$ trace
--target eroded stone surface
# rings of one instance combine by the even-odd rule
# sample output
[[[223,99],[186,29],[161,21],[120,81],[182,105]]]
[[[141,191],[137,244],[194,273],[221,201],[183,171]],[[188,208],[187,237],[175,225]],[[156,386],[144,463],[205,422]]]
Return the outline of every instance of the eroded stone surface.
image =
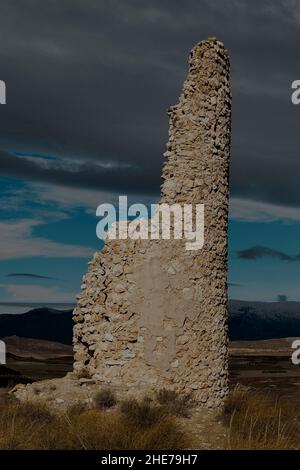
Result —
[[[122,399],[126,393],[137,396],[165,387],[184,393],[192,391],[199,406],[217,409],[223,404],[228,389],[227,354],[227,242],[228,182],[230,142],[230,113],[229,62],[227,52],[217,39],[210,39],[195,46],[190,55],[189,70],[178,105],[169,108],[169,140],[165,157],[161,202],[187,204],[205,204],[205,244],[200,251],[186,251],[185,240],[136,240],[108,241],[103,250],[95,255],[83,280],[82,288],[74,313],[74,375],[58,381],[57,390],[64,390],[64,395],[51,391],[51,399],[73,400],[72,390],[88,387],[98,390],[101,385],[110,386]],[[30,385],[16,390],[16,394],[21,400],[32,395]],[[81,369],[90,377],[79,379]]]
[[[75,371],[86,367],[91,376],[98,382],[138,393],[143,389],[167,387],[184,391],[193,390],[198,401],[208,407],[219,407],[227,393],[227,236],[228,180],[230,141],[230,112],[229,65],[228,55],[222,44],[214,38],[197,44],[190,53],[189,70],[178,105],[169,108],[169,139],[163,173],[161,203],[205,203],[205,243],[203,249],[196,251],[187,251],[183,240],[151,241],[108,241],[102,251],[95,255],[84,278],[82,289],[74,315],[74,331]]]

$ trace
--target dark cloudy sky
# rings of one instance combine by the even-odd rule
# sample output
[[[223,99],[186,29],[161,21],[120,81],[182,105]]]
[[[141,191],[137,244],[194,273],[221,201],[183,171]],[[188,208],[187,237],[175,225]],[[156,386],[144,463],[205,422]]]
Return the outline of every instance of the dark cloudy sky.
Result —
[[[0,33],[0,77],[7,85],[7,105],[0,105],[0,172],[1,184],[0,301],[73,301],[90,255],[99,245],[95,235],[95,208],[99,203],[112,201],[120,194],[128,194],[134,201],[154,201],[159,195],[160,173],[167,135],[167,107],[176,103],[186,74],[188,52],[194,44],[209,36],[217,36],[230,51],[233,104],[231,178],[231,208],[229,277],[232,297],[271,300],[281,293],[299,301],[300,249],[300,192],[299,188],[300,160],[300,107],[291,103],[291,82],[300,78],[299,44],[300,36],[300,2],[296,0],[189,0],[185,1],[91,0],[1,0]]]

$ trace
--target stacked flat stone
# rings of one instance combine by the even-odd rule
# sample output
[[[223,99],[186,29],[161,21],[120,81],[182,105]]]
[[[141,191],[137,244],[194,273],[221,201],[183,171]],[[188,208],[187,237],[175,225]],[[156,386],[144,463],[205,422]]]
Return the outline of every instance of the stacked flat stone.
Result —
[[[184,240],[134,240],[108,241],[103,250],[95,255],[83,280],[82,290],[74,313],[74,371],[87,370],[95,382],[112,387],[118,393],[136,395],[162,388],[175,389],[181,393],[192,392],[199,405],[215,409],[222,406],[228,390],[227,343],[227,230],[231,100],[229,82],[229,64],[228,53],[222,44],[213,37],[196,45],[190,53],[189,70],[178,105],[169,108],[169,140],[165,157],[161,203],[205,204],[205,242],[202,250],[186,251]]]

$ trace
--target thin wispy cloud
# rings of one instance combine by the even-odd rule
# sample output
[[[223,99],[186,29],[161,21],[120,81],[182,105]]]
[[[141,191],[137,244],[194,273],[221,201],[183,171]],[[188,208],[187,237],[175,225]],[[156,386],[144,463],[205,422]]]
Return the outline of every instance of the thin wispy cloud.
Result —
[[[44,222],[31,219],[26,219],[24,220],[2,221],[0,224],[1,242],[0,247],[0,259],[3,260],[23,258],[34,257],[42,257],[49,258],[54,257],[63,258],[90,257],[94,251],[91,248],[83,246],[60,243],[41,237],[33,235],[33,230]]]
[[[31,273],[10,273],[6,275],[8,276],[6,277],[23,278],[31,278],[45,280],[59,280],[59,279],[54,277],[42,275]]]
[[[277,259],[281,261],[293,262],[294,261],[300,261],[300,254],[293,255],[289,255],[281,251],[279,251],[263,246],[254,246],[244,250],[240,250],[237,252],[238,258],[246,260],[257,260],[263,258],[272,258]]]
[[[231,220],[235,220],[243,222],[266,222],[283,221],[300,222],[300,207],[293,207],[286,205],[278,205],[255,200],[239,198],[234,197],[230,199],[230,205],[229,216]]]
[[[49,287],[41,286],[37,284],[28,284],[24,285],[20,284],[0,284],[0,288],[4,290],[5,293],[2,298],[2,301],[13,302],[57,302],[55,303],[64,302],[75,302],[76,292],[67,292],[63,291],[56,287]]]

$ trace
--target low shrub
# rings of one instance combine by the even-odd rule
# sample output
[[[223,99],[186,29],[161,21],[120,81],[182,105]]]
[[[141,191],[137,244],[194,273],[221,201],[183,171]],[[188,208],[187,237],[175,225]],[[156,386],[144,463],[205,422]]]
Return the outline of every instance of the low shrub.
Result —
[[[65,412],[54,414],[44,405],[36,403],[17,403],[11,402],[5,407],[0,407],[0,449],[17,450],[48,450],[65,449],[69,450],[82,449],[102,450],[117,449],[125,450],[148,449],[172,449],[177,450],[189,448],[190,444],[190,438],[181,428],[173,417],[161,413],[161,408],[151,405],[150,412],[146,404],[137,405],[132,403],[122,404],[123,412],[117,409],[109,412],[97,409],[89,410],[72,407]],[[141,423],[147,422],[146,426]]]
[[[106,409],[114,407],[117,403],[116,398],[113,392],[108,388],[104,388],[95,394],[93,401],[93,405],[94,403],[95,408],[102,409]]]
[[[248,389],[237,386],[229,395],[225,405],[222,417],[224,424],[229,428],[228,433],[228,449],[299,449],[300,447],[300,412],[295,403],[283,402],[273,395],[262,392],[252,389]]]
[[[191,410],[196,403],[193,398],[192,393],[180,394],[174,390],[170,390],[163,388],[158,391],[156,395],[157,400],[167,411],[167,412],[176,416],[184,417],[186,418],[190,416]]]

